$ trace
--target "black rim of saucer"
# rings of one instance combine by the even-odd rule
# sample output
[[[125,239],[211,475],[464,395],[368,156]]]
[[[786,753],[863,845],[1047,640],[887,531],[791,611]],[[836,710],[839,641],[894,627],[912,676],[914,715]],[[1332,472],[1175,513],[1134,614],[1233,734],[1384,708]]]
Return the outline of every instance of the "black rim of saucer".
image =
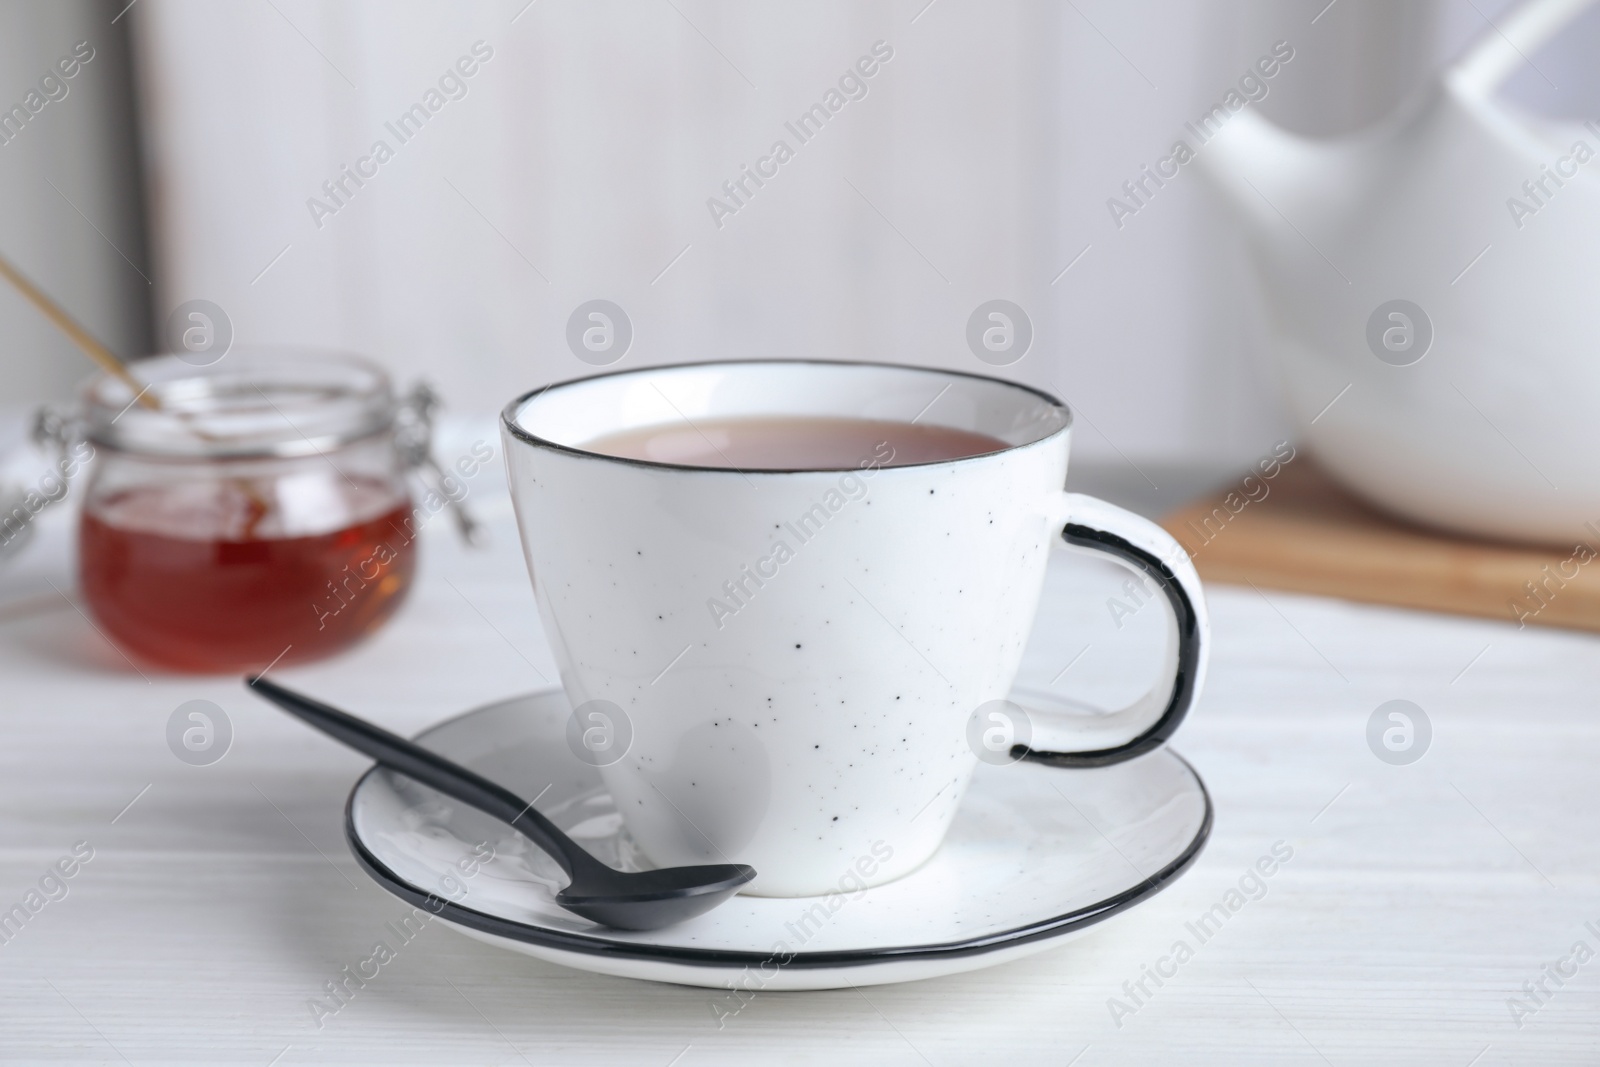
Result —
[[[1099,923],[1136,905],[1165,888],[1197,860],[1209,838],[1214,821],[1214,806],[1203,778],[1188,761],[1170,747],[1161,750],[1178,760],[1199,788],[1206,809],[1196,834],[1178,856],[1140,883],[1093,904],[1015,928],[955,942],[792,954],[780,964],[772,952],[692,948],[613,940],[603,934],[573,933],[506,919],[447,901],[402,879],[366,847],[355,828],[353,806],[358,792],[380,768],[372,766],[353,786],[345,807],[345,832],[348,845],[359,864],[378,884],[395,896],[456,925],[527,944],[598,957],[706,967],[736,967],[772,965],[807,970],[870,965],[902,961],[926,961],[973,956],[1064,935]],[[434,724],[424,734],[511,701],[501,701]],[[1072,775],[1073,769],[1046,769]]]

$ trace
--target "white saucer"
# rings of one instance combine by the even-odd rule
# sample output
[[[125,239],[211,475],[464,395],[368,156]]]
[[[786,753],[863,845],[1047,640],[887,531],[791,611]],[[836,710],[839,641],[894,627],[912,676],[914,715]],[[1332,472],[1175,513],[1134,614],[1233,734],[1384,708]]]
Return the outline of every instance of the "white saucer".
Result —
[[[1047,949],[1150,898],[1194,862],[1210,833],[1213,807],[1195,770],[1168,748],[1119,765],[1092,769],[1055,769],[1025,762],[1000,767],[981,764],[945,843],[931,861],[906,878],[852,895],[794,899],[737,896],[706,915],[663,930],[631,933],[598,926],[556,907],[551,897],[565,879],[551,860],[507,827],[392,772],[373,768],[352,789],[345,816],[348,842],[359,862],[385,889],[475,938],[584,971],[715,988],[818,989],[922,979],[986,967]],[[596,771],[570,754],[564,735],[571,706],[559,690],[527,695],[461,715],[418,735],[427,746],[532,799],[541,811],[608,864],[627,867],[635,854]]]

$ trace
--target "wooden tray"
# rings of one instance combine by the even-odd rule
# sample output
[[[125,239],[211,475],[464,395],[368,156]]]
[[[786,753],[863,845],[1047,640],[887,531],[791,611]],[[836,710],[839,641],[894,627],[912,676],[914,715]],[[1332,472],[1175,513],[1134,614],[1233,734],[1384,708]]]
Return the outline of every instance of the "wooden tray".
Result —
[[[1303,453],[1282,468],[1274,478],[1235,483],[1165,516],[1161,524],[1187,548],[1202,579],[1342,597],[1354,600],[1494,618],[1518,623],[1600,630],[1600,531],[1592,523],[1583,541],[1564,551],[1471,540],[1414,526],[1373,509],[1340,488]]]

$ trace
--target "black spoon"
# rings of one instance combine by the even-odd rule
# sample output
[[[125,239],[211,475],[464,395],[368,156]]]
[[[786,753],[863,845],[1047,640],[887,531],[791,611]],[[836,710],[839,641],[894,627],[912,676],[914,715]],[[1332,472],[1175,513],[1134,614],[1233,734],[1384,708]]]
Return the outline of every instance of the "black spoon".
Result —
[[[245,682],[254,691],[314,727],[388,767],[515,828],[553,858],[572,880],[555,897],[556,903],[575,914],[610,927],[632,930],[651,930],[677,923],[715,908],[756,875],[754,869],[741,863],[678,867],[639,872],[620,872],[598,861],[529,804],[506,789],[414,743],[349,714],[296,693],[261,677],[246,677]]]

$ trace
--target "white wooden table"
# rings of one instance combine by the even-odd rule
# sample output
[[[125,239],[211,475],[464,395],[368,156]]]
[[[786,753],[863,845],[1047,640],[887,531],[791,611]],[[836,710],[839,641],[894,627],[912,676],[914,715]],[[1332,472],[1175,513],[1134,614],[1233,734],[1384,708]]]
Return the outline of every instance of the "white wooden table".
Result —
[[[1600,953],[1600,717],[1600,639],[1224,586],[1210,590],[1216,640],[1209,685],[1176,745],[1204,774],[1218,807],[1214,837],[1196,867],[1148,905],[1061,949],[985,972],[862,992],[763,994],[719,1031],[708,992],[564,971],[430,926],[320,1030],[307,1004],[342,968],[363,958],[403,906],[365,879],[342,843],[342,801],[364,762],[249,696],[235,679],[136,674],[44,580],[70,590],[62,512],[22,564],[1,571],[0,910],[11,907],[81,840],[94,855],[0,951],[0,1063],[47,1063],[700,1064],[865,1062],[879,1064],[1057,1063],[1472,1064],[1600,1062],[1600,958],[1557,985],[1544,972],[1581,942]],[[539,631],[498,469],[484,472],[472,492],[495,540],[486,552],[461,550],[443,523],[428,532],[420,582],[397,620],[367,645],[333,662],[280,671],[282,679],[407,732],[470,707],[548,684],[556,675]],[[1088,646],[1057,686],[1090,700],[1114,700],[1151,666],[1154,612],[1115,630],[1104,603],[1121,579],[1063,555],[1029,665],[1045,682]],[[165,724],[180,702],[215,700],[235,729],[230,752],[213,766],[186,766],[167,749]],[[1380,762],[1364,739],[1372,710],[1394,697],[1416,701],[1434,726],[1430,750],[1409,767]],[[1203,946],[1186,929],[1281,839],[1294,857]],[[1182,938],[1195,956],[1116,1023],[1109,1004]],[[1523,983],[1543,980],[1550,995],[1529,999]],[[1537,1010],[1513,1020],[1510,997]]]

